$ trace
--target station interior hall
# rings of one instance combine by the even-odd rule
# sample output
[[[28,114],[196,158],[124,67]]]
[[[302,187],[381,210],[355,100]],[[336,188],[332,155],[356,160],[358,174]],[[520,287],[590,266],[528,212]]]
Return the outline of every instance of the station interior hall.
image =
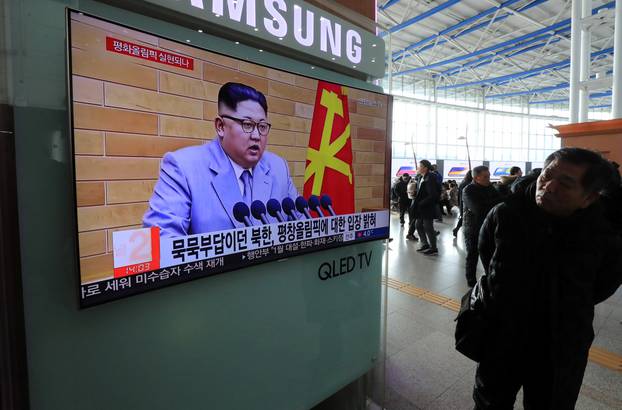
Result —
[[[382,86],[394,96],[391,174],[395,181],[404,172],[416,173],[417,161],[427,159],[437,164],[445,182],[453,179],[460,183],[463,176],[453,177],[461,167],[470,169],[481,164],[488,166],[493,183],[501,183],[502,173],[517,165],[525,173],[543,166],[548,155],[562,147],[583,146],[598,150],[614,161],[621,141],[594,141],[590,146],[576,134],[565,132],[568,123],[594,124],[618,118],[615,86],[619,81],[615,68],[619,58],[614,51],[617,32],[615,2],[537,1],[443,1],[424,4],[410,1],[389,1],[379,4],[378,17],[388,49],[388,72]],[[472,400],[475,364],[454,350],[455,312],[468,286],[465,277],[465,245],[461,233],[453,234],[461,211],[454,205],[450,213],[433,223],[439,234],[438,256],[426,256],[416,251],[418,242],[406,239],[408,223],[399,225],[399,209],[392,212],[392,241],[388,245],[389,261],[387,311],[387,409],[465,409]],[[576,409],[614,409],[622,405],[620,372],[605,364],[608,357],[619,363],[622,345],[622,294],[619,289],[616,294],[596,307],[594,322],[595,337]],[[522,408],[520,393],[515,408]],[[478,266],[478,276],[484,273],[480,262]]]
[[[305,410],[622,409],[622,133],[622,0],[0,0],[0,410]],[[458,350],[457,315],[482,309],[484,294],[488,306],[538,319],[533,334],[516,336],[531,350],[514,353],[536,363],[526,375],[490,358],[502,351],[484,340],[493,353],[477,361]],[[571,365],[540,372],[576,345],[582,352]],[[513,266],[555,267],[546,278],[515,270]],[[567,329],[537,335],[556,313]],[[528,281],[533,291],[519,296],[503,287]],[[553,205],[546,188],[569,193]],[[515,211],[535,217],[522,225],[511,218]],[[517,275],[507,282],[493,282],[503,269]],[[579,393],[561,392],[572,375]],[[511,380],[516,392],[508,394],[501,376]],[[600,280],[607,284],[600,301],[595,295]],[[580,175],[569,182],[554,173]],[[496,365],[497,379],[483,372]],[[499,326],[514,329],[506,315]],[[577,296],[558,296],[572,287]],[[512,304],[495,301],[510,294]],[[534,386],[543,379],[553,388]]]

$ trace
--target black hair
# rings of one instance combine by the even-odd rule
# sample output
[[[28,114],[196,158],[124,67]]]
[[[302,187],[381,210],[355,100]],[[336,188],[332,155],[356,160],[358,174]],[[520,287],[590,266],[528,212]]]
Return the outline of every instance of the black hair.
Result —
[[[433,169],[431,164],[430,161],[424,159],[424,160],[419,161],[419,164],[425,167],[429,170]]]
[[[581,181],[583,188],[588,194],[595,193],[601,193],[605,187],[609,185],[613,175],[613,169],[611,164],[598,153],[587,149],[572,147],[565,147],[554,152],[547,157],[544,164],[544,168],[548,167],[553,160],[564,161],[575,165],[586,166],[586,170]]]
[[[482,166],[477,166],[473,168],[471,172],[473,177],[477,177],[478,176],[482,173],[485,172],[489,172],[489,168],[487,166],[481,165]]]
[[[510,172],[509,172],[511,176],[516,175],[520,172],[521,172],[521,168],[517,166],[514,166],[510,168]]]
[[[244,84],[229,82],[221,87],[218,94],[218,107],[220,108],[221,104],[233,110],[236,110],[238,103],[248,100],[255,101],[263,108],[266,115],[268,111],[267,101],[264,94],[254,88]]]

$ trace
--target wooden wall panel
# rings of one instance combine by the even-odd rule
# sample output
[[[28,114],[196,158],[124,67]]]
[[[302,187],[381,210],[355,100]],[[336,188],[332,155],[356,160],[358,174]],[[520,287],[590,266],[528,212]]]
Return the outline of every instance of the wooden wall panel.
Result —
[[[184,147],[203,144],[202,140],[187,138],[179,138],[163,137],[147,136],[135,134],[106,133],[106,154],[116,156],[149,157],[162,158],[168,152],[175,151]]]
[[[104,133],[100,131],[93,131],[76,129],[74,132],[74,146],[75,154],[94,155],[104,155]]]
[[[84,206],[105,205],[105,187],[104,182],[77,182],[76,186],[77,206]]]
[[[157,134],[158,126],[158,119],[157,115],[132,111],[108,108],[96,106],[80,104],[74,104],[74,127],[84,129],[148,134]]]

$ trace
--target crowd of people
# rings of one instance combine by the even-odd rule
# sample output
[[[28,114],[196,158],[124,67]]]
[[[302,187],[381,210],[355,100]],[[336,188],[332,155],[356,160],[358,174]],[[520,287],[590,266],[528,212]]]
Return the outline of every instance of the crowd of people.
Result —
[[[441,216],[441,209],[458,207],[460,217],[453,231],[454,236],[463,228],[466,253],[465,275],[468,286],[483,293],[487,333],[485,355],[477,365],[473,395],[476,409],[512,409],[518,392],[522,387],[524,408],[573,409],[579,394],[591,344],[594,338],[593,322],[595,305],[613,295],[622,283],[622,187],[617,164],[609,162],[596,152],[578,148],[561,148],[547,158],[542,169],[535,169],[523,176],[521,168],[515,167],[495,185],[491,183],[489,169],[485,166],[474,167],[458,186],[450,181],[443,183],[428,160],[420,161],[415,177],[404,175],[394,186],[394,196],[399,205],[401,224],[407,211],[410,225],[406,238],[415,239],[412,225],[416,227],[421,243],[418,249],[428,255],[437,255],[436,235],[431,222]],[[475,270],[480,259],[486,273],[478,279]]]
[[[453,180],[443,182],[443,176],[438,171],[436,166],[425,159],[418,163],[417,173],[413,176],[407,173],[402,174],[393,184],[391,191],[392,195],[392,200],[396,205],[400,218],[400,224],[404,227],[406,220],[404,216],[408,215],[408,227],[406,239],[421,242],[417,250],[427,256],[438,255],[438,248],[436,242],[436,237],[439,233],[433,226],[433,221],[443,222],[443,216],[452,214],[452,209],[458,206],[458,184]],[[415,230],[419,236],[415,236]]]
[[[477,166],[467,173],[459,184],[454,180],[443,181],[443,176],[438,170],[436,164],[432,164],[427,160],[421,160],[415,174],[404,173],[393,181],[391,192],[391,199],[394,205],[394,209],[398,211],[401,226],[406,226],[406,216],[408,216],[408,228],[404,237],[408,240],[422,242],[416,250],[428,256],[438,255],[436,236],[441,233],[433,227],[433,222],[443,222],[443,216],[457,214],[458,220],[452,232],[455,238],[462,227],[466,254],[465,278],[471,288],[476,283],[476,271],[479,257],[478,242],[480,229],[488,212],[496,205],[506,199],[514,192],[523,190],[539,176],[542,168],[534,168],[525,177],[521,168],[516,166],[510,168],[509,175],[501,176],[499,181],[491,182],[489,169],[485,166]]]

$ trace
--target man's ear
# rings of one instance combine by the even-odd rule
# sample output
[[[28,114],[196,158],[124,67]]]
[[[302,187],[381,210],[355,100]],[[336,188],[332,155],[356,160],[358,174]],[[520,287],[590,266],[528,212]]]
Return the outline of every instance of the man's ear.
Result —
[[[225,137],[224,136],[224,122],[222,118],[218,117],[217,116],[214,120],[214,125],[217,135],[221,138]]]

